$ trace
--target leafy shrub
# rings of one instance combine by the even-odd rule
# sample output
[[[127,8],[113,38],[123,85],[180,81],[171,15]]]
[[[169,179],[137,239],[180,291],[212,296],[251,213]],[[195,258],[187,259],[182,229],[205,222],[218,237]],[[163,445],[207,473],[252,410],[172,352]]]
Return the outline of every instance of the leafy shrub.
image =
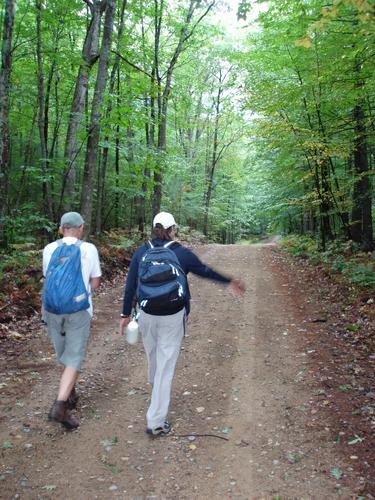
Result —
[[[370,264],[363,264],[349,263],[349,265],[345,268],[343,272],[350,282],[356,285],[363,287],[375,287],[375,275],[374,266]]]
[[[191,229],[190,227],[186,226],[179,226],[177,235],[178,239],[184,241],[194,243],[206,243],[207,241],[207,237],[201,232],[195,229]]]
[[[23,250],[24,246],[18,245],[13,250],[12,254],[8,255],[0,255],[0,304],[5,304],[7,307],[1,306],[1,311],[0,322],[6,323],[12,320],[13,316],[13,307],[21,307],[23,315],[33,314],[40,306],[40,291],[42,286],[41,251],[27,248]]]
[[[141,235],[138,233],[131,235],[123,230],[113,229],[113,230],[105,232],[101,235],[99,241],[107,245],[113,246],[113,247],[127,250],[131,250],[135,248],[141,241]]]
[[[291,255],[306,259],[314,265],[322,264],[328,272],[339,273],[351,284],[361,287],[375,287],[375,265],[366,253],[360,252],[357,246],[350,241],[343,242],[338,240],[330,243],[325,252],[319,252],[317,242],[311,238],[306,236],[298,236],[294,235],[283,238],[281,245]]]
[[[289,236],[282,239],[281,246],[286,249],[290,253],[295,256],[309,259],[314,255],[318,253],[318,245],[316,241],[312,238],[308,236]]]
[[[332,265],[332,269],[336,272],[342,272],[346,269],[347,265],[343,256],[342,255],[338,255],[338,256],[334,258]]]
[[[56,228],[56,224],[50,221],[47,217],[36,214],[34,214],[35,209],[32,205],[22,207],[22,210],[14,211],[10,216],[6,216],[3,218],[6,231],[6,238],[9,245],[13,245],[29,243],[35,243],[40,245],[45,233],[52,233]]]

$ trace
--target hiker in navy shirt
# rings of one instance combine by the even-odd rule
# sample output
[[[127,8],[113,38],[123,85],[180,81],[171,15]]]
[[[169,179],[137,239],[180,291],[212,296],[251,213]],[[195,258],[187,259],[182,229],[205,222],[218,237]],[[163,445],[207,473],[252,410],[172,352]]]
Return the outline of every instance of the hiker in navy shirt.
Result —
[[[139,324],[148,361],[148,374],[149,382],[153,386],[150,406],[147,412],[147,433],[153,436],[166,434],[170,431],[171,427],[167,419],[173,376],[184,333],[185,319],[190,310],[190,293],[187,286],[187,292],[183,302],[176,300],[166,303],[161,307],[150,301],[144,301],[143,306],[140,311]],[[228,284],[228,288],[234,295],[239,296],[243,294],[245,290],[243,282],[220,274],[204,264],[191,250],[174,241],[177,226],[173,216],[166,212],[161,212],[153,219],[153,239],[137,249],[132,258],[126,282],[120,325],[121,334],[130,321],[130,316],[136,300],[136,296],[138,277],[141,261],[150,247],[162,247],[167,243],[178,259],[180,268],[186,275],[190,272],[201,277]]]

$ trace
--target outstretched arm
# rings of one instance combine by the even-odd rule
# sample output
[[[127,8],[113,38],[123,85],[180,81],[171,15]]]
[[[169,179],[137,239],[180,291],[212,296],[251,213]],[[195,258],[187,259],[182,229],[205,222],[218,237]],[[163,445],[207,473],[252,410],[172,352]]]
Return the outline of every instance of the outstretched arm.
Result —
[[[226,276],[218,272],[206,265],[192,252],[188,249],[185,248],[185,255],[187,262],[187,270],[193,273],[202,277],[221,282],[228,283],[229,285],[228,289],[234,296],[238,297],[243,295],[246,289],[245,285],[243,281],[239,279]]]
[[[202,262],[193,252],[186,248],[184,248],[184,260],[186,264],[186,268],[187,272],[191,272],[196,275],[216,281],[227,283],[231,282],[231,278],[217,272]]]

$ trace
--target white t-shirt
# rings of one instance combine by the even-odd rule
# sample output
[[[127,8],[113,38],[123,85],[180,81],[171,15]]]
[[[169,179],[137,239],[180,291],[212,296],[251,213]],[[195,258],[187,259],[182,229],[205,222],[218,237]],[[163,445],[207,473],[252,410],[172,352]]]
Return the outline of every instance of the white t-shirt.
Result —
[[[99,277],[102,275],[101,270],[98,252],[96,248],[93,244],[83,241],[80,247],[81,253],[81,263],[83,280],[89,295],[89,300],[90,306],[87,310],[92,317],[93,311],[91,292],[90,279]],[[43,275],[46,276],[47,269],[52,255],[57,246],[58,246],[56,241],[46,246],[43,251]],[[68,245],[76,243],[77,238],[69,236],[63,238],[62,241]]]

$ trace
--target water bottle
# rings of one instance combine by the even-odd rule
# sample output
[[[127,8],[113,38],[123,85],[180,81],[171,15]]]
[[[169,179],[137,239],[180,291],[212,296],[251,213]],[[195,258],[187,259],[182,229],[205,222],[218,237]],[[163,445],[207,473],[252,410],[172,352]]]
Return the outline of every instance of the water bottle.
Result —
[[[137,320],[139,315],[138,313],[134,313],[131,320],[127,326],[126,331],[126,339],[129,344],[133,345],[137,343],[138,341],[139,331],[139,327],[138,322]]]

